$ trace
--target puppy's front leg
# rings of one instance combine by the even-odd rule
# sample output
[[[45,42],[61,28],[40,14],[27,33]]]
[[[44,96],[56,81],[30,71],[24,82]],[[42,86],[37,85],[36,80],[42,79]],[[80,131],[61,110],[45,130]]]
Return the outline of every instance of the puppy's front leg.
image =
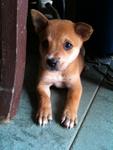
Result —
[[[38,120],[39,125],[43,125],[42,126],[47,124],[49,120],[52,120],[52,111],[51,107],[50,94],[50,86],[45,84],[46,83],[40,82],[37,87],[37,91],[39,96],[38,106],[38,110],[36,116],[37,122]]]
[[[80,79],[79,79],[73,84],[72,85],[69,89],[68,94],[68,95],[65,108],[62,116],[62,120],[61,122],[65,127],[69,128],[73,128],[75,124],[76,126],[77,122],[77,113],[79,105],[82,92],[82,87]]]

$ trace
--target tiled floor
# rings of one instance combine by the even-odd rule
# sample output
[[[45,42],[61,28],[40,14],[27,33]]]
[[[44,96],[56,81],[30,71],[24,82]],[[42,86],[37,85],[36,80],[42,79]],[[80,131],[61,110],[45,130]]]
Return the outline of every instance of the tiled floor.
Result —
[[[104,77],[91,68],[89,68],[83,76],[82,81],[84,89],[82,97],[78,114],[78,125],[73,129],[65,129],[59,124],[59,120],[61,113],[65,96],[67,92],[66,90],[52,89],[52,98],[53,112],[54,120],[45,127],[40,127],[36,124],[34,122],[32,118],[34,102],[35,96],[34,89],[24,87],[22,93],[21,98],[21,102],[16,117],[8,124],[0,124],[0,150],[112,150],[113,148],[113,109],[113,87],[109,87],[104,84]],[[30,101],[33,99],[33,102]]]

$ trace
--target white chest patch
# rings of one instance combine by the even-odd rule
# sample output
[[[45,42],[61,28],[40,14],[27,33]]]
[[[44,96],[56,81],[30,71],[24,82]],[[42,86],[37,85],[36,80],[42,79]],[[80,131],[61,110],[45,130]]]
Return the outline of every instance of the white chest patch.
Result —
[[[46,83],[51,86],[52,85],[56,86],[57,87],[63,87],[64,85],[65,80],[60,73],[49,73],[48,75],[42,76],[44,77],[40,80],[42,80]]]
[[[44,81],[43,82],[49,86],[52,86],[53,85],[59,88],[59,87],[63,88],[61,87],[70,87],[71,84],[72,86],[74,79],[75,81],[76,75],[74,75],[67,77],[66,76],[64,77],[59,73],[49,73],[47,76],[47,74],[40,79]]]

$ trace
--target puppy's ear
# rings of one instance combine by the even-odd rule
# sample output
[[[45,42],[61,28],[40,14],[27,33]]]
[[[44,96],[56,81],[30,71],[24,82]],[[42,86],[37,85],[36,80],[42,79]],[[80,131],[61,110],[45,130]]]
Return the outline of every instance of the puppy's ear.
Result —
[[[81,22],[79,22],[75,24],[75,32],[81,37],[83,41],[87,41],[90,37],[93,32],[93,28],[88,24]]]
[[[40,32],[42,30],[46,27],[48,23],[48,19],[41,13],[38,11],[34,9],[32,9],[31,12],[32,22],[34,26],[36,32]]]

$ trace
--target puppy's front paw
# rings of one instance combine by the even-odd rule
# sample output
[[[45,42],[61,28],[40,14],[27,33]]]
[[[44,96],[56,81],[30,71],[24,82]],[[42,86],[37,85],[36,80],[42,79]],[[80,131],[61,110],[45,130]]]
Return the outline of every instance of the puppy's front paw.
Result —
[[[68,109],[65,109],[63,115],[62,116],[61,123],[64,127],[69,128],[73,128],[77,123],[77,117],[76,113]]]
[[[49,121],[52,120],[52,113],[51,108],[49,108],[45,107],[47,108],[40,108],[37,113],[36,115],[36,119],[39,125],[42,126],[46,126],[44,125],[48,124]]]

